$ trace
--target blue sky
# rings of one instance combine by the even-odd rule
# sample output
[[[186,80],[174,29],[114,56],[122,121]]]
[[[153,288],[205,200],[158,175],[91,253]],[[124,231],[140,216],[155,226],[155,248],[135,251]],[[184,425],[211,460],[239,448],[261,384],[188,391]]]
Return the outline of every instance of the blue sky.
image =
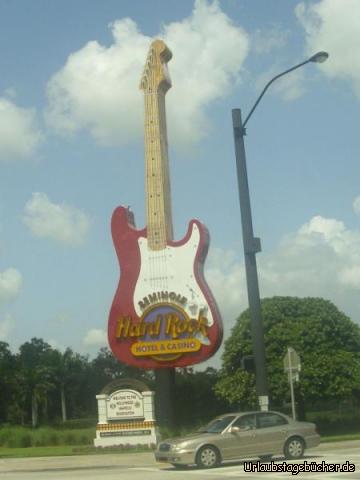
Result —
[[[255,236],[261,237],[263,252],[258,255],[260,295],[324,296],[359,323],[360,257],[360,185],[359,147],[360,65],[356,53],[360,44],[360,3],[356,0],[277,1],[255,0],[190,1],[186,0],[71,2],[0,0],[0,339],[8,342],[13,350],[35,335],[60,348],[71,347],[77,351],[94,355],[106,342],[107,317],[118,280],[118,266],[110,234],[110,216],[117,205],[131,205],[139,229],[145,222],[142,97],[138,84],[150,40],[161,36],[174,54],[169,66],[173,86],[167,95],[167,105],[175,238],[183,238],[189,220],[196,217],[207,225],[212,239],[205,273],[221,308],[227,336],[237,315],[247,306],[231,119],[231,108],[241,108],[245,116],[268,79],[322,49],[330,53],[328,61],[321,65],[309,64],[273,85],[250,120],[246,144]]]

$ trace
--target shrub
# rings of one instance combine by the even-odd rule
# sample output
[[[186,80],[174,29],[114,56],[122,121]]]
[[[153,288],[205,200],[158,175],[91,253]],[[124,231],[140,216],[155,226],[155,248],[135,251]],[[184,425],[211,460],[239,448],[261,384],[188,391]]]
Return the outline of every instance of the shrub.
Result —
[[[10,428],[6,427],[0,429],[0,446],[6,446],[8,440],[11,434],[11,432]]]
[[[74,419],[68,420],[65,422],[61,422],[63,421],[59,420],[52,424],[53,427],[60,430],[67,430],[80,429],[95,428],[97,423],[97,419],[95,418],[83,418],[79,419]]]
[[[18,439],[18,442],[15,442],[19,444],[18,446],[24,448],[33,446],[32,445],[32,437],[29,433],[25,433],[25,434],[20,435]]]
[[[59,445],[59,434],[58,436],[57,432],[53,432],[48,436],[48,440],[47,444],[53,446]]]
[[[33,446],[38,447],[64,445],[91,445],[95,436],[95,428],[82,429],[58,430],[51,427],[40,427],[36,429],[29,427],[13,426],[15,427],[0,427],[0,446],[13,448],[20,447],[26,447]]]
[[[350,433],[356,433],[360,431],[360,414],[358,413],[341,414],[337,412],[328,412],[324,413],[317,412],[313,413],[308,413],[308,420],[316,424],[318,430],[320,434],[325,435],[332,435]]]
[[[183,436],[189,433],[191,433],[198,429],[200,427],[179,427],[179,426],[172,428],[160,426],[158,431],[160,438],[161,439],[170,438],[179,436]]]
[[[75,445],[77,444],[76,439],[76,437],[74,433],[66,433],[64,440],[66,445]]]

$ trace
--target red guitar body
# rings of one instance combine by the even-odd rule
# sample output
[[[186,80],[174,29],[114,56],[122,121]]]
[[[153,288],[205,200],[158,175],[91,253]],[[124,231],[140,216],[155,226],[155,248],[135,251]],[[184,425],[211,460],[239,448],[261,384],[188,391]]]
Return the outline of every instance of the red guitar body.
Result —
[[[126,207],[118,207],[114,212],[112,218],[112,234],[121,272],[119,283],[110,312],[108,330],[109,343],[114,354],[121,362],[141,368],[185,367],[205,360],[213,355],[221,344],[222,336],[222,323],[216,303],[204,278],[203,268],[209,245],[209,236],[206,227],[197,220],[191,220],[185,237],[179,241],[169,241],[166,248],[155,252],[149,249],[147,243],[147,229],[139,230],[135,229],[133,214]],[[163,271],[164,275],[155,276],[151,266],[158,258],[166,267]],[[144,335],[138,335],[135,325],[142,324],[145,329],[145,321],[148,327]],[[152,333],[149,325],[154,325],[157,320],[158,330]],[[139,355],[134,349],[134,343],[142,348]],[[196,345],[189,345],[193,341]]]

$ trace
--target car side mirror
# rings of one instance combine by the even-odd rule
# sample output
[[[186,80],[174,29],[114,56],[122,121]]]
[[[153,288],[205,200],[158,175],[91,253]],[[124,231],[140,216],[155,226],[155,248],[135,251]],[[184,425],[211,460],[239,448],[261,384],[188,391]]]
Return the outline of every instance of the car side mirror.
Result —
[[[240,432],[240,428],[235,426],[231,427],[230,426],[229,433],[236,433]]]
[[[230,434],[231,433],[238,433],[246,431],[251,430],[251,428],[250,426],[246,426],[240,427],[234,426],[229,429]]]

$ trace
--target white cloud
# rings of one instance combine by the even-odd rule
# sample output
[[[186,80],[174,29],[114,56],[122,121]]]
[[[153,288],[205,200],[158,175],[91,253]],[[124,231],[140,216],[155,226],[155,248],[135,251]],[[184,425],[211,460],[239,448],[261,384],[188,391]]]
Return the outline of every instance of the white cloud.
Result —
[[[319,216],[315,216],[308,222],[300,227],[297,233],[284,239],[278,250],[274,254],[264,257],[260,262],[265,280],[271,278],[271,274],[275,275],[278,285],[272,284],[269,280],[266,285],[266,289],[279,295],[281,290],[294,293],[298,291],[300,295],[321,295],[327,297],[332,294],[339,300],[349,287],[360,289],[360,238],[360,231],[351,231],[340,221]],[[358,303],[355,294],[353,298],[353,306]]]
[[[306,92],[304,78],[304,71],[300,69],[289,74],[275,81],[271,86],[269,91],[278,95],[287,101],[292,101],[298,99]],[[285,70],[286,67],[274,67],[258,76],[256,81],[256,85],[259,91],[261,91],[267,83],[271,79],[280,72]]]
[[[339,278],[340,282],[346,286],[352,287],[358,290],[360,289],[360,265],[357,265],[353,266],[349,265],[341,270],[339,276]]]
[[[261,29],[257,29],[251,36],[251,48],[255,53],[260,54],[267,54],[276,49],[283,48],[286,44],[287,39],[289,35],[289,31],[282,29],[279,25],[274,25],[269,28],[260,30]]]
[[[34,154],[37,148],[43,139],[43,135],[37,125],[35,111],[32,109],[26,109],[16,106],[11,100],[0,97],[0,161],[12,161],[16,159],[28,157]]]
[[[223,250],[219,248],[210,248],[209,257],[206,266],[206,278],[218,304],[223,320],[225,331],[233,322],[237,317],[241,311],[247,308],[247,292],[246,287],[245,272],[243,264],[237,260],[235,252]]]
[[[143,96],[138,87],[151,39],[140,32],[132,19],[124,18],[111,23],[113,42],[108,48],[95,41],[89,42],[82,48],[69,56],[66,63],[49,81],[47,89],[49,103],[46,117],[49,124],[59,132],[71,135],[81,129],[88,129],[97,141],[104,144],[126,143],[141,135],[143,130],[142,111]],[[187,144],[196,141],[207,133],[209,125],[204,111],[212,101],[227,94],[239,77],[242,64],[248,53],[248,35],[222,12],[217,1],[196,0],[192,14],[183,20],[165,25],[159,35],[168,45],[174,56],[169,67],[173,85],[167,97],[168,126],[172,144]]]
[[[4,320],[0,321],[0,341],[5,341],[8,337],[9,333],[13,330],[15,323],[13,317],[9,314],[7,314]]]
[[[275,83],[273,87],[274,91],[280,94],[284,100],[291,101],[295,100],[303,96],[306,91],[304,79],[305,75],[303,70],[297,70],[287,75],[280,79]]]
[[[64,345],[60,344],[59,343],[56,339],[52,338],[53,339],[49,339],[47,342],[52,348],[61,351],[59,352],[63,352],[67,349],[66,348]]]
[[[10,300],[14,298],[18,295],[22,284],[22,276],[19,271],[13,268],[9,268],[4,271],[0,273],[0,302],[2,303]]]
[[[17,94],[17,93],[14,87],[9,87],[4,90],[4,95],[8,98],[12,99],[16,98]]]
[[[104,331],[100,329],[90,329],[86,334],[83,340],[83,343],[88,346],[107,346],[108,344],[107,333]]]
[[[309,54],[324,50],[329,52],[330,56],[324,67],[320,66],[324,74],[333,77],[343,78],[350,81],[358,97],[360,98],[360,58],[356,53],[360,48],[360,4],[359,0],[321,0],[315,3],[302,2],[296,6],[295,12],[300,22],[305,29],[307,49]]]
[[[360,196],[358,196],[354,199],[353,204],[353,208],[354,212],[358,215],[360,215]]]
[[[61,311],[63,312],[59,312],[53,317],[52,321],[53,323],[63,325],[68,324],[72,321],[72,317],[70,313],[66,311]]]
[[[297,232],[284,238],[277,249],[270,253],[257,255],[260,294],[262,298],[276,295],[305,296],[321,296],[332,301],[355,320],[360,320],[360,305],[358,300],[360,291],[360,231],[351,231],[339,220],[315,216],[299,228]],[[209,265],[206,271],[206,276],[218,302],[226,324],[231,325],[237,317],[248,305],[243,261],[238,259],[234,252],[217,250],[209,255]]]
[[[23,221],[35,236],[48,238],[62,245],[77,246],[83,243],[90,227],[90,221],[87,215],[80,210],[71,206],[64,204],[56,204],[51,202],[45,193],[33,193],[31,199],[25,204]]]

